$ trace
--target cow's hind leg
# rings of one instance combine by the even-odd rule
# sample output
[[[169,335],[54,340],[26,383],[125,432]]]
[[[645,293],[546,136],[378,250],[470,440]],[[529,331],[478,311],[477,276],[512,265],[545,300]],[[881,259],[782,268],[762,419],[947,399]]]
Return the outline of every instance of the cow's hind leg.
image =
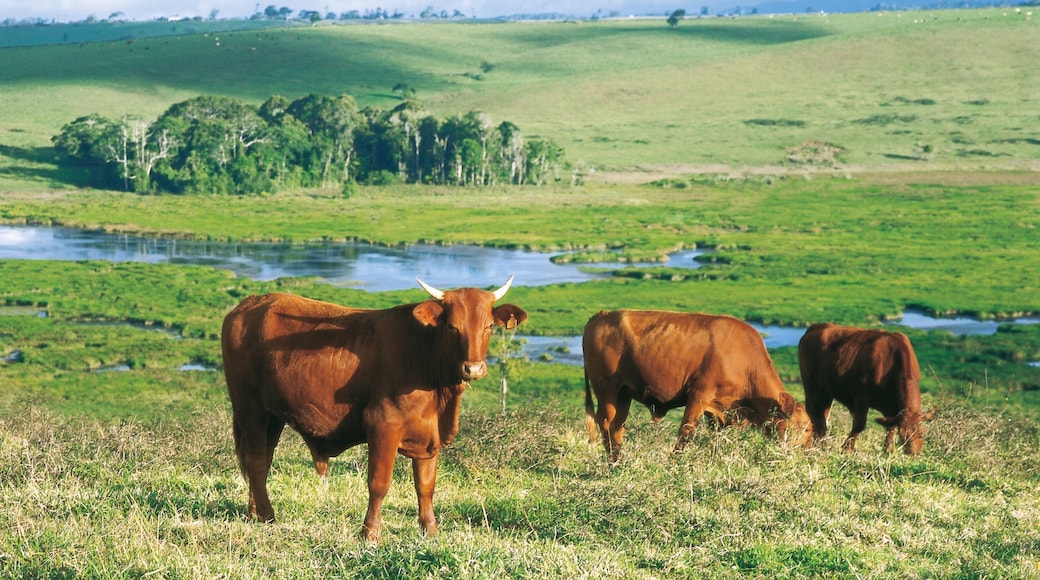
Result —
[[[592,394],[592,387],[587,368],[584,375],[585,379],[585,406],[586,414],[585,421],[589,444],[594,443],[600,430],[596,420],[596,412]]]
[[[268,494],[266,482],[273,460],[273,453],[284,427],[284,421],[263,411],[256,410],[248,413],[234,413],[233,430],[236,452],[241,470],[249,486],[249,514],[261,522],[275,522],[275,516]]]
[[[833,398],[820,394],[810,395],[807,391],[805,404],[805,408],[810,420],[812,427],[812,440],[813,444],[826,437],[828,429],[828,421],[831,407],[833,403]]]
[[[854,400],[854,407],[852,410],[852,415],[853,423],[850,432],[843,445],[843,452],[851,453],[855,451],[855,446],[858,435],[865,429],[867,422],[867,416],[870,402],[861,397]]]
[[[611,463],[617,463],[620,459],[621,446],[625,431],[625,424],[630,411],[631,397],[624,388],[614,388],[602,393],[599,397],[599,405],[596,416],[597,422],[602,433],[604,446]]]

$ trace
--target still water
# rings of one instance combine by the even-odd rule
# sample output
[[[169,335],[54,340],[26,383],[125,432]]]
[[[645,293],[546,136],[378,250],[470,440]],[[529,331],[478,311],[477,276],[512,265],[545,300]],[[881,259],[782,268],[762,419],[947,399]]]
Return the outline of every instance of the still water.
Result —
[[[1040,324],[1040,318],[1026,317],[1003,321],[981,320],[963,317],[951,318],[935,318],[918,311],[906,310],[901,320],[885,323],[889,325],[895,325],[924,330],[945,330],[956,336],[965,335],[990,335],[995,334],[999,325],[1007,323],[1022,324]],[[583,365],[582,336],[570,336],[550,337],[517,335],[525,340],[524,353],[532,360],[543,360],[568,364]],[[792,346],[796,346],[807,328],[757,324],[759,323],[748,323],[762,334],[765,345],[768,349]],[[1026,363],[1032,366],[1040,366],[1040,361]]]
[[[531,286],[591,280],[606,274],[583,271],[577,264],[558,265],[551,262],[552,253],[494,249],[471,246],[436,246],[418,245],[405,248],[391,248],[361,243],[287,244],[275,243],[232,243],[158,239],[65,228],[25,226],[0,226],[0,259],[83,260],[130,261],[211,266],[232,271],[237,275],[258,280],[270,280],[281,277],[318,276],[332,283],[376,291],[414,288],[417,275],[435,286],[450,287],[495,285],[515,273],[517,285]],[[946,330],[954,334],[994,334],[999,323],[965,318],[932,318],[923,313],[907,310],[901,320],[890,323],[918,329]],[[527,357],[569,364],[582,364],[581,337],[542,337],[524,336]],[[768,349],[796,345],[804,333],[804,328],[751,324],[762,334]],[[694,250],[671,254],[667,266],[697,268],[694,257],[702,252]],[[1027,324],[1040,323],[1040,318],[1022,318],[1011,322]],[[620,268],[618,264],[600,264],[600,268]]]
[[[549,258],[560,253],[550,253],[486,248],[466,245],[448,246],[417,245],[391,248],[362,243],[289,244],[281,243],[232,243],[150,238],[58,227],[0,226],[0,259],[80,260],[129,261],[209,266],[232,271],[238,276],[269,281],[281,277],[317,276],[331,283],[373,291],[416,288],[415,278],[420,277],[437,287],[486,286],[500,284],[515,273],[517,285],[531,286],[588,281],[606,274],[584,271],[576,264],[554,265]],[[692,259],[702,251],[692,250],[670,254],[668,266],[695,268],[700,265]],[[598,264],[597,268],[620,268],[620,264]]]

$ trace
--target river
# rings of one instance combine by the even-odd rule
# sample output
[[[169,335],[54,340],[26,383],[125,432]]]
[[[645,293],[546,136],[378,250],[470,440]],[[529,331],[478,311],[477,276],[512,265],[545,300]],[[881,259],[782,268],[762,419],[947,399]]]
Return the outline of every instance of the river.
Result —
[[[203,265],[230,270],[240,276],[263,280],[285,277],[318,276],[332,283],[376,291],[415,288],[415,277],[420,277],[437,286],[485,286],[503,281],[511,274],[516,274],[517,285],[530,286],[587,281],[607,274],[586,271],[576,264],[554,264],[549,260],[558,253],[497,249],[466,245],[447,246],[417,245],[393,248],[361,243],[288,244],[282,243],[232,243],[150,238],[69,228],[29,226],[0,226],[0,259],[95,260]],[[890,323],[919,329],[946,330],[954,334],[994,334],[1000,322],[962,317],[936,318],[908,309],[901,320]],[[581,365],[581,337],[544,337],[522,336],[526,340],[525,351],[530,358]],[[797,345],[805,328],[753,324],[769,349]],[[697,268],[695,258],[701,251],[691,250],[671,254],[667,266]],[[1010,322],[1028,324],[1040,323],[1040,318],[1021,318]],[[638,265],[596,264],[601,269],[633,267]]]
[[[387,247],[363,243],[314,243],[308,244],[215,242],[144,237],[58,227],[0,226],[0,259],[79,260],[129,261],[209,266],[229,270],[240,276],[258,280],[271,280],[281,277],[317,276],[334,284],[374,291],[409,289],[416,287],[415,278],[419,277],[438,287],[483,287],[503,282],[514,273],[517,285],[534,286],[591,280],[607,274],[583,270],[579,264],[553,264],[550,259],[561,252],[553,253],[487,248],[472,245]],[[668,266],[696,268],[700,265],[693,259],[703,251],[688,250],[669,254]],[[641,264],[604,263],[592,265],[599,269],[635,267]]]

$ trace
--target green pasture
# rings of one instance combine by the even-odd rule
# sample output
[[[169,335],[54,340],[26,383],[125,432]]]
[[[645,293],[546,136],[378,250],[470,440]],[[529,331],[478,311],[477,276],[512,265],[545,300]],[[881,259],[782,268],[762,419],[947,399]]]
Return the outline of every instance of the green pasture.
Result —
[[[1005,8],[970,10],[685,20],[673,31],[662,19],[513,23],[411,23],[379,26],[351,25],[198,33],[80,44],[8,46],[0,59],[0,189],[49,188],[66,182],[48,159],[49,140],[66,123],[86,114],[154,119],[172,104],[202,94],[230,95],[258,104],[274,93],[295,98],[311,93],[350,94],[361,104],[388,108],[400,101],[391,89],[401,82],[415,89],[418,100],[432,113],[442,117],[477,109],[517,124],[526,134],[550,138],[563,146],[575,170],[598,179],[604,174],[744,169],[788,164],[788,150],[812,141],[830,143],[845,149],[838,158],[818,162],[848,168],[1035,168],[1040,150],[1033,128],[1040,119],[1036,79],[1040,73],[1037,20]],[[0,28],[0,46],[4,36],[25,31]]]
[[[231,20],[151,21],[104,21],[65,23],[12,25],[0,27],[0,48],[8,48],[71,44],[84,46],[96,43],[113,43],[118,42],[130,44],[145,38],[224,33],[231,31],[245,32],[275,28],[287,28],[303,25],[292,21],[235,19]],[[108,14],[95,14],[96,17],[105,18]]]
[[[1034,577],[1040,569],[1040,498],[1035,454],[1040,437],[1032,411],[967,395],[949,400],[929,426],[925,453],[917,458],[882,454],[882,428],[869,426],[855,455],[841,455],[839,438],[810,451],[793,449],[754,430],[700,430],[682,455],[671,455],[677,424],[674,416],[654,425],[642,409],[632,415],[621,465],[610,467],[600,446],[585,441],[578,369],[545,373],[558,365],[534,365],[521,371],[532,380],[513,381],[505,414],[499,410],[496,376],[474,383],[467,392],[457,441],[442,452],[435,505],[441,532],[434,538],[419,537],[409,467],[399,460],[384,508],[384,543],[375,547],[357,538],[366,498],[364,446],[333,459],[326,484],[316,477],[301,439],[287,431],[276,453],[270,486],[280,523],[264,526],[245,521],[246,489],[234,460],[229,413],[218,372],[144,368],[100,373],[69,369],[52,388],[42,377],[15,378],[4,368],[6,390],[0,396],[0,551],[5,576],[117,578],[159,577],[540,578],[608,576],[614,578],[777,578]],[[848,413],[836,408],[831,426],[839,435],[849,428]],[[551,395],[535,387],[553,384]]]
[[[91,191],[48,196],[8,196],[0,217],[6,223],[37,223],[214,240],[275,240],[286,242],[362,240],[381,244],[472,243],[563,252],[579,249],[588,267],[616,274],[596,282],[528,287],[520,279],[508,297],[531,313],[523,332],[544,335],[579,335],[589,316],[602,309],[643,308],[724,313],[762,323],[801,326],[827,321],[869,326],[898,317],[906,308],[1000,320],[1040,312],[1040,293],[1033,272],[1040,270],[1039,191],[1031,185],[951,185],[876,177],[868,179],[779,178],[706,183],[701,178],[636,186],[592,185],[579,188],[507,188],[488,191],[414,187],[364,188],[350,198],[316,191],[255,198],[152,196]],[[222,315],[247,294],[281,290],[348,305],[377,308],[424,298],[422,290],[370,293],[309,278],[256,282],[211,268],[126,263],[11,261],[0,262],[1,300],[11,307],[36,307],[49,313],[39,328],[89,321],[126,322],[167,331],[134,330],[150,338],[138,348],[100,340],[73,339],[96,347],[74,347],[56,368],[92,369],[119,364],[142,369],[168,368],[195,360],[219,367],[218,336]],[[991,402],[1035,405],[1040,369],[1025,364],[1040,359],[1040,325],[1005,325],[996,336],[958,338],[942,333],[911,332],[925,370],[925,391],[939,398],[973,393]],[[699,269],[668,265],[612,271],[608,259],[663,257],[669,250],[706,247]],[[798,372],[792,349],[773,352],[782,375],[797,393]],[[18,340],[9,337],[6,347],[32,353],[32,331]]]
[[[372,307],[421,297],[418,291],[372,294],[299,278],[257,284],[206,268],[162,265],[3,261],[0,267],[7,302],[0,315],[0,373],[5,387],[0,396],[0,557],[10,577],[242,577],[471,578],[589,576],[632,578],[829,577],[1032,577],[1040,567],[1040,491],[1035,454],[1040,438],[1035,419],[1040,370],[1021,364],[1040,355],[1040,325],[1002,326],[994,336],[954,337],[945,333],[910,332],[925,372],[924,405],[940,409],[929,425],[925,453],[918,458],[882,454],[882,428],[869,425],[854,456],[840,454],[840,437],[851,425],[847,411],[836,406],[831,425],[836,437],[807,452],[749,430],[701,428],[682,455],[669,454],[679,424],[675,413],[656,425],[640,407],[630,417],[622,464],[611,468],[599,444],[585,441],[581,367],[529,362],[512,369],[503,413],[498,368],[466,392],[457,442],[443,450],[436,499],[440,536],[419,537],[408,462],[399,461],[385,509],[384,544],[371,546],[357,538],[366,495],[364,446],[334,459],[327,484],[317,480],[301,440],[288,430],[276,454],[270,485],[281,523],[271,526],[245,522],[246,489],[234,461],[229,412],[215,330],[225,309],[246,293],[282,290]],[[802,399],[793,347],[770,353],[790,392]],[[537,310],[547,294],[518,286],[508,299]],[[190,362],[206,370],[180,370]]]

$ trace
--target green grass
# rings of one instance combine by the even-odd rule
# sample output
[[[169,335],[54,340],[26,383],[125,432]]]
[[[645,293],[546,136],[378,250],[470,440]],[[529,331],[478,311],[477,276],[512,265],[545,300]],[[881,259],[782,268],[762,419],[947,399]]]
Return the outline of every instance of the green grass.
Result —
[[[585,443],[581,368],[528,362],[510,380],[506,415],[501,415],[498,370],[466,391],[459,439],[442,453],[436,507],[441,526],[438,538],[419,538],[408,463],[399,461],[385,509],[384,545],[370,546],[357,538],[365,502],[363,446],[333,461],[327,487],[318,482],[300,438],[287,431],[277,452],[270,486],[281,523],[268,527],[245,522],[246,489],[233,458],[229,411],[221,372],[176,370],[188,361],[219,365],[219,346],[212,330],[241,293],[279,288],[369,306],[418,297],[410,292],[372,294],[337,289],[308,279],[254,284],[201,268],[155,265],[7,261],[2,272],[10,300],[47,307],[49,318],[35,318],[24,307],[0,318],[0,355],[22,349],[22,361],[0,365],[0,522],[0,558],[8,576],[129,578],[153,574],[176,578],[333,575],[363,578],[428,578],[606,576],[624,578],[731,577],[735,574],[783,577],[1031,577],[1038,569],[1040,498],[1035,452],[1040,439],[1035,420],[1036,394],[999,371],[1040,353],[1040,327],[1008,327],[996,336],[957,339],[938,333],[912,334],[925,368],[924,405],[940,407],[921,458],[881,455],[883,429],[868,426],[855,456],[840,455],[840,436],[849,429],[849,414],[838,406],[831,417],[835,439],[810,452],[786,448],[754,431],[702,429],[680,457],[670,455],[679,416],[674,413],[657,425],[638,407],[630,418],[624,460],[616,469],[607,465],[601,446]],[[792,347],[771,353],[785,381],[798,376]],[[167,320],[170,330],[114,324],[127,312],[140,321]],[[509,298],[527,307],[540,293],[516,287]],[[85,324],[108,310],[109,325]],[[101,367],[120,363],[130,370],[97,372]],[[66,298],[58,279],[83,299]]]
[[[420,101],[438,117],[479,109],[519,125],[526,134],[551,138],[562,145],[577,169],[609,170],[669,172],[783,164],[786,149],[812,140],[843,146],[848,167],[1034,168],[1040,152],[1030,128],[1040,120],[1035,83],[1040,59],[1035,20],[993,9],[931,12],[922,24],[919,12],[688,20],[674,31],[658,20],[526,23],[423,23],[382,26],[329,26],[154,37],[79,45],[17,46],[3,49],[0,74],[5,106],[0,111],[0,171],[20,187],[60,185],[62,175],[38,157],[64,123],[91,112],[117,118],[129,114],[153,120],[171,104],[205,93],[235,96],[258,104],[273,93],[295,98],[312,92],[353,95],[360,104],[389,108],[399,102],[390,89],[402,81],[415,88]],[[915,151],[927,144],[927,160]]]
[[[1034,453],[1040,437],[1032,418],[993,408],[956,408],[932,422],[925,456],[879,455],[881,429],[868,429],[855,456],[841,455],[834,441],[813,452],[786,449],[752,431],[700,431],[685,453],[672,457],[673,426],[653,426],[644,414],[634,415],[622,465],[609,468],[599,446],[586,444],[577,400],[551,407],[519,405],[504,416],[485,408],[466,406],[457,442],[442,453],[436,503],[441,532],[436,538],[419,538],[408,464],[399,460],[385,508],[384,544],[372,547],[357,538],[365,503],[363,448],[350,450],[332,463],[327,486],[317,480],[299,437],[287,432],[276,454],[270,487],[281,522],[270,526],[244,522],[246,489],[234,463],[227,405],[203,403],[188,417],[148,421],[54,415],[7,394],[0,420],[0,553],[7,576],[128,578],[157,574],[166,578],[339,576],[357,578],[481,578],[504,577],[726,578],[743,575],[791,578],[1035,576],[1038,569],[1040,506]]]
[[[509,300],[530,311],[524,332],[573,335],[600,308],[643,307],[727,313],[764,322],[797,325],[826,320],[872,325],[909,307],[995,318],[1040,311],[1037,162],[1036,21],[985,10],[685,21],[673,32],[662,21],[344,26],[224,33],[158,37],[52,46],[40,40],[0,38],[0,219],[219,240],[363,240],[387,244],[435,242],[582,251],[581,259],[599,269],[608,249],[639,259],[694,245],[714,248],[705,267],[693,272],[664,265],[600,282],[510,290]],[[641,409],[632,414],[622,465],[611,469],[600,446],[585,443],[581,368],[525,362],[511,379],[506,414],[501,415],[497,372],[467,390],[458,440],[442,454],[437,492],[438,538],[419,538],[409,468],[399,461],[385,509],[385,544],[370,547],[357,539],[365,503],[363,446],[334,460],[327,488],[317,480],[299,437],[287,432],[275,457],[271,488],[281,523],[269,527],[244,522],[246,490],[233,456],[228,405],[221,372],[177,370],[188,362],[220,367],[218,331],[223,314],[246,294],[282,290],[355,306],[380,307],[423,298],[420,290],[367,293],[305,278],[256,283],[204,267],[2,260],[0,264],[0,305],[15,307],[0,318],[0,356],[22,353],[0,371],[0,577],[280,577],[437,578],[560,577],[673,578],[1034,577],[1040,574],[1040,482],[1036,461],[1040,369],[1023,364],[1040,358],[1040,326],[1005,326],[993,337],[910,332],[924,371],[924,405],[939,408],[920,458],[881,455],[883,429],[869,425],[853,457],[838,452],[850,415],[835,407],[831,439],[814,451],[789,450],[753,431],[702,429],[679,457],[670,455],[679,419],[674,413],[656,426]],[[563,144],[586,184],[533,189],[363,188],[349,200],[321,190],[249,198],[142,196],[67,189],[73,181],[50,161],[49,139],[67,122],[86,113],[154,118],[172,103],[206,92],[260,101],[271,94],[350,93],[363,105],[392,106],[397,82],[407,82],[439,117],[478,108]],[[844,147],[838,171],[782,166],[787,150],[810,140]],[[802,400],[794,347],[770,352],[790,391]]]
[[[129,45],[144,38],[255,31],[273,28],[289,28],[303,25],[289,21],[260,20],[198,20],[161,22],[153,21],[139,22],[123,21],[84,23],[58,23],[43,25],[29,25],[3,26],[0,30],[0,48],[33,47],[67,44],[81,46],[97,43],[125,43]]]

